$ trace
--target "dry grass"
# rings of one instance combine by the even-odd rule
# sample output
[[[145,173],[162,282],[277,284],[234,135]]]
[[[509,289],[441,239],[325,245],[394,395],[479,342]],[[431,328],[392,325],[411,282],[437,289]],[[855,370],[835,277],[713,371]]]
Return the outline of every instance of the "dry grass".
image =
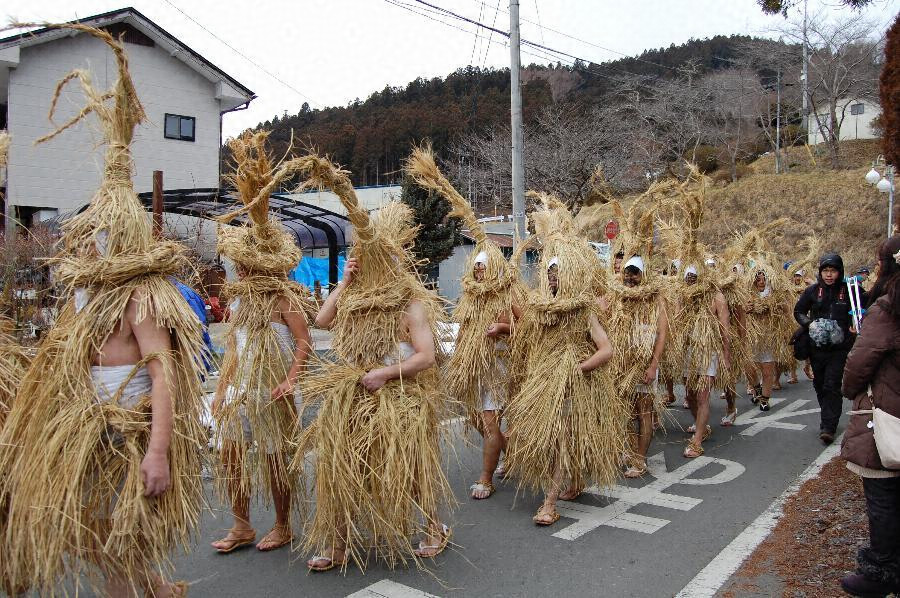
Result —
[[[785,172],[795,173],[828,170],[830,166],[827,147],[823,144],[812,146],[795,146],[787,147],[782,150],[782,161]],[[870,165],[871,161],[882,152],[881,139],[844,140],[841,144],[841,163],[838,168],[847,169],[852,169]],[[752,172],[756,174],[775,174],[775,161],[774,154],[768,154],[759,158],[749,165]]]

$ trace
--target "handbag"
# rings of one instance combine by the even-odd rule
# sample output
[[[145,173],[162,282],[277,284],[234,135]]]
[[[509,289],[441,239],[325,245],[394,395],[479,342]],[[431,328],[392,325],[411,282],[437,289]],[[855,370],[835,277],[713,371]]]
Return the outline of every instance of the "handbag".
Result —
[[[864,415],[871,414],[873,419],[870,425],[873,429],[874,439],[880,460],[884,468],[893,470],[900,469],[900,418],[896,417],[877,407],[870,410],[857,410],[849,411],[850,415]]]
[[[807,328],[801,325],[794,333],[791,338],[790,343],[793,347],[793,354],[795,359],[799,361],[804,361],[810,357],[812,341]]]

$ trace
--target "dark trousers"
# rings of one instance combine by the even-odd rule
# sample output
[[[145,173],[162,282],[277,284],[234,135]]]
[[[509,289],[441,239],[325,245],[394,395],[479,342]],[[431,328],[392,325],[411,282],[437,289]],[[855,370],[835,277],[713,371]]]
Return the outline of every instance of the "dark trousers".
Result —
[[[842,413],[842,398],[841,387],[844,368],[849,351],[845,350],[832,350],[828,351],[812,351],[810,357],[810,362],[814,377],[814,386],[821,412],[821,419],[820,430],[835,433]]]
[[[862,478],[869,522],[870,546],[859,550],[858,558],[859,572],[871,580],[886,583],[900,588],[900,478]]]

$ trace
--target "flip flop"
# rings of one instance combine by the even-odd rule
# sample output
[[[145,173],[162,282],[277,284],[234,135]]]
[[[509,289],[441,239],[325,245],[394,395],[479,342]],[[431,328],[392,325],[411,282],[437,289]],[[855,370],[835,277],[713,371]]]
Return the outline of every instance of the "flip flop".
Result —
[[[442,524],[442,528],[441,541],[439,545],[427,545],[422,541],[419,542],[419,547],[413,552],[420,558],[435,558],[444,551],[449,542],[452,532],[451,528],[444,524]],[[421,554],[427,550],[433,550],[437,551],[430,554]]]
[[[293,539],[289,525],[276,525],[263,537],[257,545],[257,549],[261,552],[273,551],[291,543]],[[273,545],[267,548],[261,548],[259,545],[267,542],[267,539],[274,534],[278,530],[286,530],[287,534],[287,538],[283,541],[274,543]],[[272,540],[268,541],[272,543]]]
[[[226,548],[218,548],[213,546],[219,554],[228,554],[242,547],[250,545],[254,543],[256,539],[256,534],[253,530],[252,536],[238,537],[232,539],[224,538],[216,542],[227,542],[231,544]],[[231,533],[230,529],[229,533]]]

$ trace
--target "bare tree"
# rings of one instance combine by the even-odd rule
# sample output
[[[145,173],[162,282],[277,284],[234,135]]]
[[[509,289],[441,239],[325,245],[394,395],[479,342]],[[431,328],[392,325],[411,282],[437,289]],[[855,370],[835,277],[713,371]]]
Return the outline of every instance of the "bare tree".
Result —
[[[752,153],[752,147],[760,133],[756,117],[755,105],[762,100],[765,94],[757,74],[749,68],[733,68],[715,72],[703,78],[702,83],[707,91],[707,99],[709,110],[709,117],[705,123],[704,137],[722,148],[728,160],[732,182],[737,179],[737,163]]]

